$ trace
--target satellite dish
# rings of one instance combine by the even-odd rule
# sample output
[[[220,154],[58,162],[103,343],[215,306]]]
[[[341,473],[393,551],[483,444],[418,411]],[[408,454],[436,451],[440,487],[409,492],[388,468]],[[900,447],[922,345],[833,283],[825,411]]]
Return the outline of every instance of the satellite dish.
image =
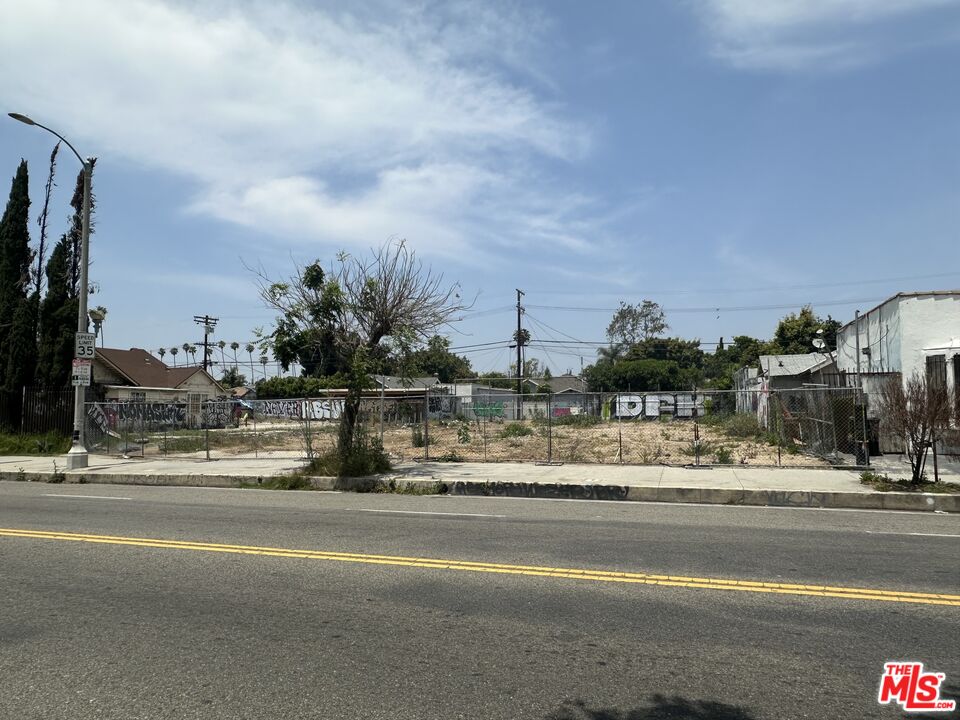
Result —
[[[826,345],[825,341],[822,338],[818,337],[812,341],[813,346],[818,350],[822,350],[825,349]]]

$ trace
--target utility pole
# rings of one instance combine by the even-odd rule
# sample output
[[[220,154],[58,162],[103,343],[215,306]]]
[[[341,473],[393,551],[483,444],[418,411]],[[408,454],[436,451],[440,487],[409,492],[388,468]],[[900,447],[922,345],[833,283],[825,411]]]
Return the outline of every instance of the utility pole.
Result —
[[[517,289],[517,333],[516,337],[517,349],[517,389],[518,399],[522,394],[522,383],[523,373],[522,350],[523,345],[522,326],[522,319],[523,308],[521,304],[521,299],[524,294],[520,289]]]
[[[208,372],[209,354],[209,350],[210,344],[208,340],[209,336],[213,334],[217,323],[219,319],[205,315],[203,316],[194,316],[194,323],[204,326],[204,339],[202,343],[203,349],[203,369]]]

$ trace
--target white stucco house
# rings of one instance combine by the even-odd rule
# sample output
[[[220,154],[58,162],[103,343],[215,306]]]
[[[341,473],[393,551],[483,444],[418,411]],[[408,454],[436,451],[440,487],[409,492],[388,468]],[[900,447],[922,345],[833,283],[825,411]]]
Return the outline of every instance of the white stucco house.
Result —
[[[898,293],[840,328],[837,335],[836,361],[839,370],[847,373],[848,378],[860,375],[861,386],[869,398],[875,398],[883,384],[896,377],[904,381],[915,374],[925,376],[929,382],[944,385],[954,403],[960,403],[960,290],[913,292]],[[903,450],[903,439],[888,436],[883,430],[883,418],[879,417],[877,404],[871,400],[868,404],[868,415],[876,424],[881,452],[899,452]],[[958,452],[960,436],[954,429],[948,436],[939,439],[938,446],[942,452]]]
[[[945,383],[952,398],[960,398],[960,290],[898,293],[840,328],[837,335],[836,362],[839,370],[852,375],[860,372],[863,389],[868,393],[875,392],[880,384],[893,373],[900,373],[905,380],[915,374],[926,375],[931,382]]]

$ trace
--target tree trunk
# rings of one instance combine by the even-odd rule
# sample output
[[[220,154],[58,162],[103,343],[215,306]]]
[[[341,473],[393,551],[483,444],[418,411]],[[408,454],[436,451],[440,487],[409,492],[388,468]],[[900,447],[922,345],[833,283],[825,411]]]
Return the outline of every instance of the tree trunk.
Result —
[[[341,458],[344,458],[351,454],[354,444],[355,432],[360,410],[361,398],[360,393],[350,389],[344,401],[344,405],[339,427],[338,448]]]

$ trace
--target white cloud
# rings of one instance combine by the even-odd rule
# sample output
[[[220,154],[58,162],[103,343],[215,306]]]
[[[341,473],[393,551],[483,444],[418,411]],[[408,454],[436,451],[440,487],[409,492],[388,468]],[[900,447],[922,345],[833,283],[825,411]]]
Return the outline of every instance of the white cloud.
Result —
[[[182,3],[157,0],[12,1],[0,0],[6,6],[0,29],[0,95],[14,108],[57,127],[84,151],[185,177],[199,188],[191,209],[292,239],[339,245],[376,244],[391,236],[407,236],[416,246],[461,255],[476,237],[477,208],[503,203],[503,217],[540,219],[534,208],[560,199],[530,192],[531,164],[542,158],[569,160],[583,156],[589,146],[589,135],[528,87],[508,78],[542,76],[526,52],[541,43],[546,21],[536,13],[490,5],[454,4],[442,7],[380,2],[354,12],[316,9],[300,3]],[[501,228],[517,239],[560,233],[534,226]],[[579,238],[557,238],[576,248]]]
[[[695,5],[714,40],[714,54],[736,67],[765,70],[846,69],[877,61],[885,54],[897,51],[897,44],[882,32],[888,25],[906,17],[949,6],[958,7],[958,0],[706,0]]]

